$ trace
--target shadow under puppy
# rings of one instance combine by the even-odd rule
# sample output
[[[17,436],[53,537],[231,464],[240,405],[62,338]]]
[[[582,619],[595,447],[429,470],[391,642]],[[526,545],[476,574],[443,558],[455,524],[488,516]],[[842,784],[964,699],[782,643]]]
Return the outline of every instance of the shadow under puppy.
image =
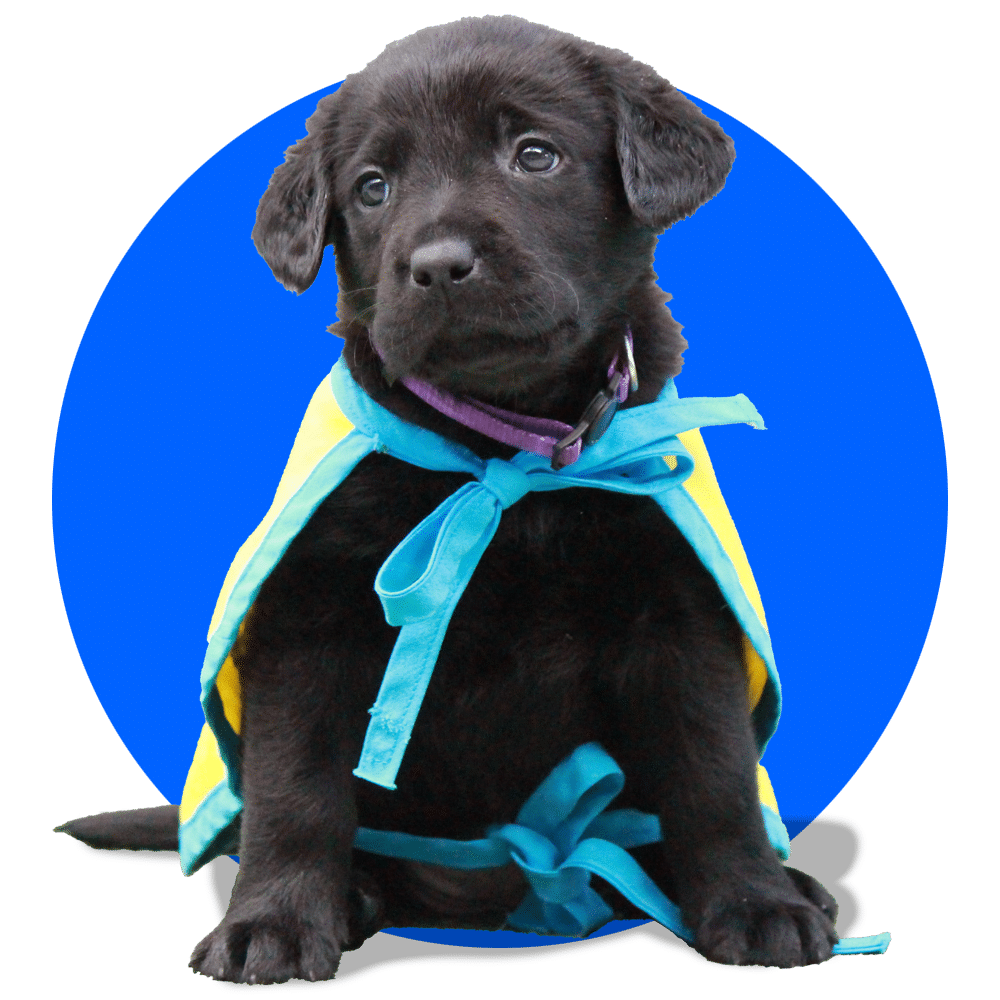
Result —
[[[554,460],[525,465],[523,448],[496,440],[440,400],[467,400],[576,427],[595,399],[620,402],[613,433],[670,390],[685,344],[651,269],[656,236],[720,191],[734,157],[729,137],[654,71],[622,54],[515,18],[466,19],[398,41],[321,103],[262,198],[253,239],[284,286],[303,293],[315,278],[327,243],[335,246],[343,354],[338,376],[359,409],[434,432],[486,474],[401,460],[379,436],[310,515],[256,591],[232,648],[227,683],[243,696],[227,753],[238,802],[227,828],[209,831],[193,864],[237,848],[242,862],[227,915],[193,952],[192,967],[214,978],[250,982],[332,978],[342,952],[385,926],[501,927],[529,892],[523,869],[514,863],[465,869],[363,851],[357,829],[477,842],[514,821],[537,788],[584,747],[611,757],[625,778],[615,808],[657,820],[659,840],[624,843],[656,888],[677,905],[694,947],[716,962],[792,966],[824,961],[833,953],[836,903],[815,880],[782,864],[768,836],[758,794],[757,762],[779,712],[773,678],[751,712],[745,634],[714,577],[650,490],[628,492],[647,466],[615,470],[615,488],[497,486],[497,475],[520,450],[516,476],[574,476],[614,434]],[[386,621],[373,584],[390,554],[447,500],[486,475],[498,521],[445,628],[431,677],[408,742],[397,734],[395,763],[382,783],[362,779],[369,717],[400,632]],[[167,807],[77,820],[62,829],[98,847],[172,848],[177,846],[177,808]],[[609,884],[595,879],[606,916],[643,916],[644,908]],[[678,451],[672,467],[657,458],[657,476],[679,475],[688,460]],[[206,706],[221,718],[213,687]]]

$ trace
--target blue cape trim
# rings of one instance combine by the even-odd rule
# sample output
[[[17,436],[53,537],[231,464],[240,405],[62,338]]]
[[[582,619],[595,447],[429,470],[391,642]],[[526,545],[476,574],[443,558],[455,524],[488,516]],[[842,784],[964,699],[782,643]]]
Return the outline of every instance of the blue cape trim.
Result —
[[[555,473],[545,458],[521,452],[508,462],[495,459],[485,462],[465,447],[396,417],[362,392],[341,358],[330,373],[329,388],[353,429],[321,459],[282,510],[243,569],[230,594],[220,622],[210,639],[201,674],[203,712],[216,738],[234,798],[240,798],[239,739],[225,717],[215,682],[261,585],[315,510],[367,454],[378,450],[426,469],[471,473],[477,481],[462,488],[411,533],[383,565],[376,582],[389,623],[402,626],[375,705],[356,774],[391,789],[452,613],[504,510],[529,490],[582,486],[653,495],[667,516],[672,518],[716,580],[766,667],[769,681],[752,718],[761,752],[776,725],[780,711],[780,689],[768,635],[742,590],[732,564],[694,500],[680,486],[693,469],[693,461],[675,434],[695,427],[735,422],[763,428],[763,420],[746,397],[679,399],[671,379],[655,403],[619,411],[602,439],[584,450],[577,462]],[[674,470],[662,460],[667,454],[676,458]]]
[[[502,511],[530,491],[582,486],[653,496],[708,568],[767,669],[769,680],[753,718],[761,751],[774,730],[780,711],[780,690],[768,635],[741,587],[733,565],[694,499],[679,487],[693,470],[693,459],[675,435],[698,427],[741,422],[763,429],[761,417],[746,397],[679,399],[671,380],[655,403],[618,412],[604,438],[584,450],[577,462],[555,473],[545,459],[522,452],[509,461],[483,460],[462,446],[401,420],[378,405],[357,386],[341,359],[330,374],[330,389],[354,429],[324,456],[284,508],[237,580],[207,651],[201,679],[203,705],[229,776],[212,790],[183,830],[182,863],[189,874],[240,810],[238,738],[226,720],[215,682],[244,618],[268,575],[315,510],[367,454],[377,450],[427,469],[471,473],[476,481],[461,488],[412,531],[383,564],[375,584],[390,624],[402,626],[372,716],[356,775],[391,788],[452,612],[498,524]],[[687,941],[693,940],[675,905],[662,894],[626,849],[661,840],[658,817],[632,810],[606,810],[623,786],[624,774],[600,746],[586,743],[553,770],[511,823],[493,830],[482,840],[466,842],[359,828],[354,846],[370,852],[470,870],[516,862],[529,882],[530,891],[508,922],[512,928],[582,937],[611,918],[611,911],[589,884],[593,873],[605,879],[645,912]],[[787,859],[789,837],[779,817],[762,804],[765,826],[773,847]],[[842,940],[834,952],[885,951],[889,935]],[[670,454],[676,459],[673,470],[662,459]]]
[[[271,570],[322,501],[372,451],[384,452],[425,469],[471,473],[478,480],[462,488],[412,531],[385,562],[375,584],[390,624],[402,626],[375,705],[356,775],[391,789],[454,608],[496,528],[502,511],[529,491],[581,486],[654,496],[667,516],[673,520],[715,578],[746,634],[766,665],[769,681],[752,717],[761,753],[776,726],[780,712],[780,688],[768,634],[746,598],[727,554],[693,499],[680,486],[693,469],[693,460],[675,435],[697,427],[740,422],[763,429],[762,419],[746,396],[679,398],[671,379],[656,402],[619,411],[601,440],[585,449],[575,464],[553,473],[546,458],[521,452],[509,462],[496,459],[484,461],[467,448],[399,418],[376,403],[355,383],[342,358],[330,373],[330,389],[354,429],[325,455],[281,512],[238,578],[207,649],[201,677],[203,707],[229,773],[233,793],[239,795],[238,738],[226,721],[214,684],[246,613]],[[673,470],[662,459],[671,454],[677,461]]]

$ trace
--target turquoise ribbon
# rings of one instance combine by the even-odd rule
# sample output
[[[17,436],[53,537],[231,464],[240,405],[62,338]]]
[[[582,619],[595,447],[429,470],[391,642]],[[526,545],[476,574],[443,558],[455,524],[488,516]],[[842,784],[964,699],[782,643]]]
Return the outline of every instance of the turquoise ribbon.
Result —
[[[602,440],[584,449],[579,461],[555,474],[546,459],[522,453],[510,462],[486,462],[466,448],[401,419],[375,402],[355,383],[341,358],[330,373],[329,390],[354,428],[320,459],[263,537],[234,584],[219,623],[211,635],[201,674],[202,705],[226,768],[228,793],[213,797],[213,809],[183,827],[182,844],[185,870],[192,871],[206,860],[205,852],[241,809],[239,737],[226,719],[216,682],[247,613],[268,576],[317,509],[365,457],[377,450],[424,469],[463,473],[476,480],[435,512],[400,547],[406,556],[389,560],[379,579],[389,618],[401,627],[374,711],[365,757],[355,773],[391,788],[454,609],[504,510],[528,490],[583,486],[651,495],[716,580],[724,597],[768,669],[768,683],[752,717],[759,751],[763,751],[780,714],[780,689],[767,633],[744,593],[735,569],[696,501],[679,485],[690,472],[692,460],[675,436],[689,428],[737,422],[763,427],[760,416],[745,396],[679,399],[671,379],[655,403],[619,411]],[[676,468],[669,469],[662,457],[673,454]]]
[[[690,944],[695,936],[684,923],[679,910],[650,879],[626,849],[661,841],[659,817],[632,809],[606,810],[624,786],[624,775],[610,755],[595,742],[581,746],[555,768],[522,807],[514,822],[492,830],[485,839],[462,841],[359,828],[354,847],[373,853],[468,870],[503,866],[513,860],[524,874],[530,888],[518,909],[507,918],[508,928],[569,937],[583,937],[613,918],[613,912],[591,885],[592,874],[600,876],[648,915]],[[834,954],[881,953],[889,946],[889,933],[842,939],[833,947]]]
[[[331,373],[331,387],[343,413],[356,428],[322,459],[284,509],[242,572],[210,643],[202,674],[203,704],[228,770],[228,782],[212,792],[210,816],[202,809],[181,830],[182,861],[188,874],[207,859],[206,850],[240,811],[238,739],[226,722],[214,683],[245,615],[270,571],[325,497],[372,451],[380,451],[425,469],[465,473],[474,477],[411,532],[385,562],[376,579],[388,621],[401,629],[375,705],[357,774],[391,789],[452,613],[506,509],[530,491],[580,486],[654,496],[716,579],[725,598],[768,666],[771,693],[764,713],[755,722],[760,750],[773,730],[781,703],[768,640],[709,524],[680,485],[692,472],[693,461],[675,435],[696,427],[743,422],[762,429],[762,419],[746,397],[679,399],[671,380],[655,403],[619,411],[603,439],[585,449],[577,463],[553,473],[548,460],[521,452],[510,461],[483,460],[464,447],[395,417],[361,391],[340,359]],[[615,762],[596,744],[587,744],[558,766],[528,801],[514,823],[495,829],[484,840],[460,841],[359,828],[355,846],[374,853],[458,868],[488,868],[516,862],[531,888],[509,925],[567,936],[583,936],[609,919],[612,913],[589,884],[597,873],[645,912],[687,941],[692,939],[678,912],[626,850],[661,840],[658,817],[628,809],[605,811],[625,781]],[[840,940],[835,954],[885,951],[889,934]],[[762,806],[770,838],[780,856],[787,856],[787,835],[778,817]],[[677,459],[673,470],[662,459],[672,454]]]
[[[375,440],[377,449],[424,468],[466,472],[477,481],[464,485],[410,532],[384,562],[374,581],[388,623],[400,628],[371,716],[355,776],[392,789],[453,612],[481,557],[496,531],[503,511],[529,492],[578,487],[597,488],[621,493],[656,496],[678,487],[692,473],[695,462],[675,435],[697,427],[743,422],[762,429],[764,422],[746,396],[678,399],[671,383],[656,402],[618,412],[606,434],[573,464],[555,472],[545,457],[521,451],[510,460],[482,459],[461,445],[398,420],[385,420],[385,412],[359,389],[345,369],[338,365],[331,375],[337,400],[355,427]],[[663,459],[674,456],[674,469]]]
[[[582,745],[554,769],[522,807],[514,822],[492,830],[485,839],[460,841],[359,828],[354,846],[373,853],[465,869],[495,868],[514,861],[524,874],[530,889],[518,909],[507,918],[509,928],[580,938],[613,918],[613,912],[590,884],[592,873],[602,876],[643,910],[687,941],[693,937],[684,925],[677,907],[659,890],[625,849],[658,842],[662,835],[658,817],[631,809],[605,810],[624,787],[624,775],[613,759],[596,743]]]

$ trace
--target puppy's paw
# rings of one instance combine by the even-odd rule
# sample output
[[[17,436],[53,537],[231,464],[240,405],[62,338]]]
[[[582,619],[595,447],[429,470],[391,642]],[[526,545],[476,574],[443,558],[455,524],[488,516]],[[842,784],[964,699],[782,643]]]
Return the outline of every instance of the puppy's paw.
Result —
[[[816,881],[810,879],[810,894],[816,888],[815,901],[800,894],[791,887],[764,891],[747,889],[737,896],[717,898],[706,907],[696,932],[695,948],[710,960],[721,964],[791,967],[820,963],[832,957],[832,949],[838,938],[832,919],[836,912],[836,903]],[[796,888],[799,881],[792,875]]]
[[[385,904],[379,884],[371,876],[355,867],[352,872],[352,879],[348,899],[348,939],[343,947],[343,951],[356,950],[370,937],[385,927]]]
[[[785,866],[784,871],[792,880],[799,892],[818,907],[827,917],[834,925],[837,919],[839,908],[837,901],[818,880],[807,874],[789,866]]]
[[[281,983],[293,978],[309,980],[326,980],[334,977],[341,957],[341,948],[336,939],[336,935],[292,914],[274,914],[243,919],[229,915],[194,950],[189,964],[194,971],[215,979],[243,983]]]

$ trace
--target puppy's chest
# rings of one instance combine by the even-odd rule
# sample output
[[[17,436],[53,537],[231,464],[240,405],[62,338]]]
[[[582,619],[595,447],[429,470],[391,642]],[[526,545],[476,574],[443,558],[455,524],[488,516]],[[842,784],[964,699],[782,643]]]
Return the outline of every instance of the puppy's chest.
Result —
[[[705,572],[684,538],[653,500],[583,487],[527,494],[502,513],[496,533],[478,563],[450,620],[428,697],[430,705],[439,694],[458,712],[469,698],[514,698],[516,686],[549,687],[564,692],[587,682],[587,673],[639,623],[681,627],[721,601],[714,580]],[[271,631],[274,644],[303,641],[312,645],[352,642],[364,663],[367,687],[377,687],[397,632],[388,626],[374,591],[375,577],[386,558],[409,532],[468,481],[468,476],[422,470],[377,453],[366,458],[318,509],[263,589],[258,604],[268,612],[255,628]]]
[[[477,619],[488,629],[502,622],[512,633],[541,620],[568,623],[581,618],[591,622],[601,610],[638,613],[648,601],[670,599],[663,589],[687,591],[697,562],[686,541],[651,498],[630,496],[592,488],[573,488],[529,493],[502,513],[497,530],[480,560],[452,621],[469,629]],[[371,594],[376,572],[392,551],[419,523],[472,478],[461,474],[426,471],[377,453],[364,459],[341,486],[324,502],[289,551],[288,560],[321,585],[322,576],[356,587],[359,601]]]
[[[616,716],[609,703],[622,688],[634,636],[675,632],[680,639],[714,630],[728,631],[732,623],[712,577],[705,572],[681,534],[653,500],[583,487],[526,495],[505,511],[453,614],[399,774],[399,791],[389,794],[366,786],[360,793],[365,822],[376,827],[405,818],[407,830],[430,834],[476,827],[484,816],[509,816],[552,767],[583,742],[613,743]],[[469,479],[463,475],[428,472],[376,453],[366,458],[318,509],[261,591],[251,632],[282,657],[281,645],[292,642],[309,657],[291,656],[295,671],[283,676],[282,690],[297,689],[315,709],[321,727],[341,719],[354,758],[398,632],[387,625],[372,586],[380,566],[402,539]],[[428,813],[427,799],[448,787],[448,802],[464,802],[460,815]],[[498,756],[519,765],[485,788],[482,769],[494,767]],[[241,665],[252,686],[253,660]],[[312,679],[301,674],[305,662]]]

